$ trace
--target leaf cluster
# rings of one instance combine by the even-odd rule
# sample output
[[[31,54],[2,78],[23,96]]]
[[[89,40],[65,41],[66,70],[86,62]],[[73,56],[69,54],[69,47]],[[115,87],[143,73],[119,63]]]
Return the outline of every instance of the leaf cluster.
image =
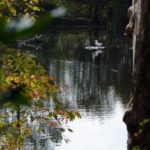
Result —
[[[27,126],[27,124],[32,124],[35,122],[40,122],[59,130],[61,132],[65,131],[61,129],[60,125],[67,124],[68,120],[73,121],[76,117],[81,118],[80,114],[75,110],[69,110],[63,107],[63,101],[57,97],[57,93],[62,91],[58,85],[54,84],[54,77],[48,75],[45,69],[38,62],[35,56],[29,53],[24,53],[19,50],[12,50],[12,54],[10,49],[6,49],[6,54],[1,57],[0,58],[0,103],[3,107],[0,109],[9,108],[9,113],[2,113],[0,117],[0,131],[2,131],[0,134],[2,140],[3,146],[6,145],[8,149],[13,149],[15,145],[15,147],[20,147],[20,148],[24,146],[24,141],[28,136],[32,135],[32,128]],[[41,125],[37,130],[39,132],[45,132]],[[13,116],[11,121],[7,122],[4,118],[10,118],[10,116]],[[14,117],[11,112],[15,112],[16,115]],[[67,130],[71,132],[73,130],[69,129]],[[32,115],[32,111],[36,112]],[[17,140],[13,138],[17,136]],[[53,109],[51,109],[52,105],[53,103]],[[30,118],[30,121],[27,119]]]
[[[40,132],[45,132],[44,128],[42,127],[42,123],[46,124],[46,125],[63,132],[60,126],[63,123],[67,124],[68,120],[73,120],[77,117],[80,117],[80,114],[76,111],[64,109],[62,101],[57,97],[57,93],[61,91],[59,85],[54,84],[54,77],[48,75],[46,70],[40,64],[37,60],[36,57],[29,53],[23,53],[21,50],[9,48],[0,43],[0,53],[3,55],[0,55],[0,102],[1,106],[0,123],[0,149],[6,149],[11,150],[17,148],[23,148],[25,143],[25,139],[33,135],[32,128],[33,124],[40,124],[36,131],[42,133]],[[12,43],[9,41],[14,41],[19,38],[29,34],[34,33],[38,31],[47,24],[51,18],[59,16],[64,13],[64,9],[60,8],[39,18],[35,22],[34,18],[36,18],[36,13],[42,10],[39,5],[42,0],[22,0],[24,1],[16,0],[0,0],[0,14],[1,18],[0,23],[0,41],[3,43]],[[6,113],[5,109],[9,109],[9,113]],[[67,129],[71,132],[73,130]]]
[[[37,12],[43,11],[43,9],[39,6],[41,5],[39,5],[42,0],[20,0],[22,1],[18,0],[1,0],[0,5],[0,15],[1,17],[5,16],[6,18],[6,16],[10,18],[12,17],[24,15],[31,17],[33,19],[37,18],[38,16],[37,17]]]

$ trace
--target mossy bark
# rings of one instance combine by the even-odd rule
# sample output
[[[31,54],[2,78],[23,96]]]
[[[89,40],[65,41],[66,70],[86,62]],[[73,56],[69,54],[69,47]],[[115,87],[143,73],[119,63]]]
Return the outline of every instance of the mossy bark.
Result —
[[[130,100],[129,108],[126,112],[123,119],[127,126],[128,132],[128,150],[132,150],[135,148],[142,150],[150,150],[150,0],[132,0],[132,5],[129,9],[128,11],[129,19],[129,23],[126,28],[126,31],[129,36],[132,37],[133,45],[133,85],[131,101]]]

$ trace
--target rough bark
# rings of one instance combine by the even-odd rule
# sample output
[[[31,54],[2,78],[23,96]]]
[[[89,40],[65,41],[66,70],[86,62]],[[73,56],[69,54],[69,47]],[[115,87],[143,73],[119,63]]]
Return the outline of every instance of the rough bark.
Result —
[[[127,126],[128,134],[128,150],[132,150],[135,148],[142,150],[150,150],[150,0],[132,0],[132,5],[129,9],[128,11],[129,17],[129,23],[126,28],[127,33],[131,38],[132,36],[133,44],[133,82],[132,97],[129,105],[129,109],[125,114],[123,119]]]

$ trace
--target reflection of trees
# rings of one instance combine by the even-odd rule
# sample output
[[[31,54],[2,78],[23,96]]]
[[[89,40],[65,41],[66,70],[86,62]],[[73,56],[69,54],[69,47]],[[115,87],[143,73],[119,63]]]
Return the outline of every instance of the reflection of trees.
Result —
[[[124,40],[121,35],[113,32],[110,34],[104,31],[82,30],[72,30],[70,31],[55,33],[58,36],[52,46],[47,48],[53,50],[51,51],[49,50],[50,55],[49,62],[49,66],[48,66],[50,73],[57,77],[58,82],[64,87],[66,91],[63,96],[67,99],[70,104],[77,108],[77,104],[85,107],[87,111],[91,108],[98,109],[99,112],[106,110],[112,110],[114,106],[112,99],[115,101],[115,97],[121,97],[124,102],[129,95],[130,88],[131,66],[131,56],[128,42]],[[98,39],[104,43],[105,48],[102,54],[99,54],[93,61],[92,57],[92,53],[84,49],[84,42],[88,39],[91,45],[93,45],[95,39]],[[93,107],[97,105],[101,107]],[[106,106],[108,108],[102,108]],[[112,92],[114,95],[112,96]]]

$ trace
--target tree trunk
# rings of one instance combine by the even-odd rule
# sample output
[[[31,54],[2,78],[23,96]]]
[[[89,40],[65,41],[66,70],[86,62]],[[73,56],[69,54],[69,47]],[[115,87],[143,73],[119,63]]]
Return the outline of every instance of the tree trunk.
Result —
[[[129,9],[128,11],[129,15],[129,23],[126,28],[127,32],[128,35],[132,37],[133,43],[133,84],[132,95],[131,100],[129,105],[129,109],[125,114],[123,119],[127,126],[128,134],[128,150],[150,150],[150,0],[132,0],[132,5]]]

